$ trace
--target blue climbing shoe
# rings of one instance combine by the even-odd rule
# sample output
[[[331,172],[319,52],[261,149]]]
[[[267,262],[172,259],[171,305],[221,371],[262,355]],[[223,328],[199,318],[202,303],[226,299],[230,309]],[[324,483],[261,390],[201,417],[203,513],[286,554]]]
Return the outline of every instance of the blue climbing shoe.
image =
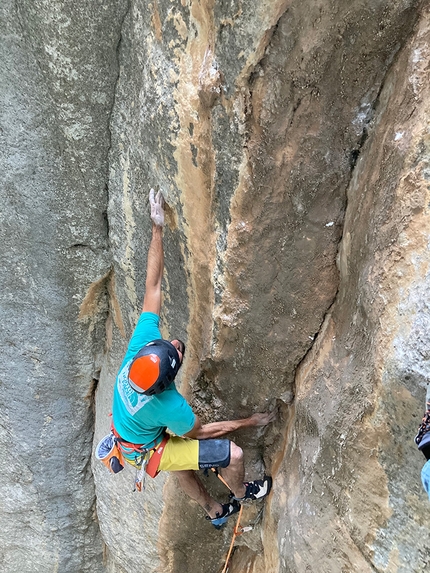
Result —
[[[226,504],[222,504],[223,511],[220,515],[217,511],[217,518],[211,518],[208,516],[206,516],[206,519],[210,520],[212,524],[216,529],[220,529],[224,526],[227,521],[229,517],[236,513],[240,510],[240,504],[236,500],[232,500],[232,501]]]

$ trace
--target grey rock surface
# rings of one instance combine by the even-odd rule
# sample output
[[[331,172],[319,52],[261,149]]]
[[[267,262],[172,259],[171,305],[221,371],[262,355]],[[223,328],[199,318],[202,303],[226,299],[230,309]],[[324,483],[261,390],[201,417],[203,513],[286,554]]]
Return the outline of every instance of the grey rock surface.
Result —
[[[425,460],[414,446],[413,439],[423,411],[428,365],[430,315],[427,302],[429,249],[428,156],[429,87],[425,72],[428,62],[429,15],[426,11],[417,31],[406,45],[386,77],[379,96],[372,128],[362,150],[350,183],[343,237],[339,252],[340,281],[338,294],[312,349],[298,370],[296,378],[295,420],[288,438],[287,452],[277,477],[279,494],[273,502],[278,517],[278,541],[281,547],[294,546],[295,552],[280,552],[283,570],[306,571],[319,559],[319,571],[425,571],[429,565],[430,529],[424,513],[428,508],[428,500],[420,482],[420,472]],[[281,491],[296,491],[295,495],[283,496]]]
[[[416,0],[385,0],[352,3],[346,0],[176,1],[5,0],[1,5],[0,84],[1,291],[0,441],[4,476],[0,486],[0,567],[5,573],[51,571],[62,573],[215,572],[222,570],[233,527],[215,533],[200,509],[178,490],[174,476],[159,475],[142,494],[133,493],[134,470],[130,467],[114,477],[90,454],[109,429],[113,384],[142,305],[150,225],[147,196],[150,187],[160,187],[167,201],[162,323],[162,336],[184,338],[188,349],[179,384],[203,422],[243,416],[277,407],[279,419],[269,428],[232,436],[244,448],[248,479],[267,471],[274,477],[274,491],[263,507],[246,508],[242,522],[255,528],[237,541],[229,573],[373,572],[418,573],[429,568],[428,502],[418,479],[423,459],[413,445],[429,374],[429,197],[429,3]],[[228,494],[211,475],[203,480],[220,500]]]
[[[4,1],[0,6],[1,40],[0,122],[1,236],[1,342],[2,354],[0,384],[2,478],[0,484],[0,569],[6,573],[59,571],[67,573],[103,571],[103,546],[96,517],[94,484],[90,464],[94,418],[94,390],[101,366],[107,308],[105,278],[110,271],[106,214],[107,157],[110,141],[108,125],[117,74],[117,47],[124,2],[108,2],[96,9],[93,2]]]
[[[346,214],[355,206],[346,196],[360,170],[371,173],[372,151],[364,164],[362,152],[370,134],[380,130],[381,99],[388,91],[399,53],[414,54],[415,47],[406,43],[420,14],[416,1],[352,5],[345,2],[308,3],[290,2],[241,6],[223,3],[214,6],[157,2],[149,7],[136,1],[125,24],[117,102],[113,117],[114,142],[111,153],[110,212],[117,306],[132,310],[122,314],[125,335],[119,355],[113,329],[114,368],[107,374],[101,416],[106,413],[115,374],[137,316],[136,307],[141,301],[148,233],[144,190],[159,183],[172,209],[167,236],[165,336],[185,331],[190,353],[182,376],[184,390],[203,420],[235,417],[277,405],[283,414],[277,428],[267,434],[236,436],[246,448],[248,473],[262,471],[262,457],[279,484],[262,527],[249,540],[243,539],[233,561],[233,570],[265,571],[336,570],[345,567],[355,571],[391,566],[383,540],[385,533],[398,550],[398,571],[407,566],[419,572],[422,547],[407,553],[402,538],[417,525],[405,517],[406,506],[379,490],[367,507],[345,525],[343,516],[356,509],[361,490],[343,495],[321,496],[322,501],[301,520],[290,508],[307,508],[309,492],[302,480],[292,481],[301,468],[301,451],[312,476],[321,449],[328,472],[336,468],[343,474],[334,490],[351,489],[355,479],[352,463],[335,452],[340,407],[332,405],[333,393],[321,394],[321,408],[326,412],[327,424],[320,431],[306,405],[294,399],[299,390],[296,369],[312,347],[330,308],[341,295],[336,257]],[[173,478],[164,488],[158,534],[158,557],[165,571],[219,570],[228,546],[230,531],[216,538],[191,504],[177,492]],[[376,399],[359,380],[374,376],[373,346],[361,347],[360,364],[354,371],[358,386],[342,395],[342,361],[333,377],[333,390],[345,411],[368,410]],[[376,480],[379,488],[391,452],[382,450],[362,479],[367,488]],[[105,538],[123,567],[135,568],[138,557],[131,556],[129,540],[118,543],[111,534]],[[158,519],[146,512],[143,519],[126,523],[132,534],[155,527]],[[395,157],[386,169],[399,177],[405,161]],[[367,238],[362,235],[355,260],[360,273]],[[291,424],[307,429],[295,442]],[[105,504],[103,522],[107,528],[114,520]],[[345,287],[348,310],[354,297],[352,285]],[[397,517],[389,524],[382,516],[388,516],[390,502]],[[370,215],[356,222],[363,234]],[[158,566],[153,554],[146,562],[151,571]],[[326,542],[339,536],[339,552]],[[395,113],[385,121],[393,128]],[[363,448],[369,442],[362,427]],[[345,529],[346,542],[336,531]],[[398,107],[408,114],[409,103]],[[251,511],[245,518],[256,520]],[[384,205],[385,187],[380,200]]]

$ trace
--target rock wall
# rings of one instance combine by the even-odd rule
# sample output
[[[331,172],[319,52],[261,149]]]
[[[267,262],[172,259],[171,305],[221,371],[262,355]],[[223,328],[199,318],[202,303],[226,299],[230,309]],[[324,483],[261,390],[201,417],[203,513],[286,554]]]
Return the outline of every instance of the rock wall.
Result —
[[[420,572],[429,567],[430,530],[425,518],[428,504],[418,478],[423,459],[411,441],[421,416],[429,366],[428,256],[429,2],[406,0],[351,2],[345,0],[207,1],[62,2],[21,0],[2,4],[3,113],[1,119],[5,243],[2,301],[4,360],[0,387],[2,451],[6,454],[0,559],[5,571],[188,571],[220,572],[230,542],[231,527],[216,533],[199,508],[178,491],[174,476],[159,475],[142,494],[132,493],[134,474],[131,468],[113,477],[99,463],[89,467],[91,444],[108,432],[113,382],[141,307],[150,230],[147,197],[150,186],[160,186],[169,204],[164,241],[166,257],[162,333],[187,340],[187,358],[181,373],[181,389],[204,421],[245,416],[260,409],[278,408],[278,418],[271,428],[233,436],[244,449],[250,479],[265,470],[274,475],[274,489],[264,508],[246,508],[244,520],[255,528],[238,540],[230,572]],[[216,496],[226,496],[213,475],[204,479]],[[93,476],[96,488],[98,527],[95,521]],[[16,456],[16,442],[25,453]]]
[[[287,437],[286,454],[278,470],[271,514],[277,528],[278,546],[287,549],[279,555],[285,571],[311,571],[318,559],[320,571],[425,571],[429,564],[429,525],[424,513],[429,508],[419,478],[424,458],[415,451],[412,440],[422,414],[425,387],[429,374],[429,332],[430,318],[426,293],[429,287],[429,237],[428,132],[429,122],[428,67],[430,30],[427,10],[414,34],[391,67],[381,88],[368,138],[362,148],[348,188],[346,213],[338,260],[340,276],[339,291],[312,348],[297,371],[294,422]]]
[[[1,39],[0,121],[1,237],[1,303],[0,430],[2,478],[0,482],[0,569],[5,572],[103,572],[103,546],[96,517],[94,484],[90,464],[94,423],[94,394],[103,358],[107,310],[106,278],[112,270],[108,246],[107,201],[107,155],[110,144],[109,122],[118,70],[116,50],[126,3],[105,1],[101,10],[89,1],[71,2],[3,0],[0,7]]]

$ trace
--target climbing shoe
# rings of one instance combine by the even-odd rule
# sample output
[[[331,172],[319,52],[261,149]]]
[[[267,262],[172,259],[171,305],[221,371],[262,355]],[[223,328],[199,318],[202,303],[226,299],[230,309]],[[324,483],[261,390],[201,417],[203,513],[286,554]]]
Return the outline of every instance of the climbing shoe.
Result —
[[[420,450],[423,450],[425,447],[430,445],[430,401],[428,401],[426,405],[427,410],[423,418],[417,434],[415,438],[415,442]]]
[[[246,492],[243,498],[233,498],[240,503],[245,503],[249,501],[253,501],[260,500],[267,496],[270,492],[272,487],[272,478],[268,476],[264,476],[263,480],[256,480],[248,482],[245,482]]]
[[[227,521],[229,517],[236,513],[240,510],[240,504],[236,500],[232,500],[232,501],[226,504],[222,504],[223,511],[220,515],[217,511],[217,518],[211,518],[208,516],[206,516],[206,519],[211,521],[216,529],[220,529],[224,526]]]

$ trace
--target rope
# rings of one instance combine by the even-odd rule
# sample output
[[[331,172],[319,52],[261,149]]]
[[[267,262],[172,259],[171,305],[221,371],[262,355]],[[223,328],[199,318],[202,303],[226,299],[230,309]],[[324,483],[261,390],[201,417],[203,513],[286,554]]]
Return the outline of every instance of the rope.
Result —
[[[243,507],[242,505],[241,505],[238,517],[235,528],[234,527],[233,535],[228,553],[227,555],[225,564],[222,573],[226,573],[229,563],[230,559],[233,549],[235,540],[237,536],[243,533],[243,531],[240,525],[240,521],[242,513]]]
[[[224,485],[231,491],[232,491],[228,484],[221,475],[216,469],[217,468],[211,468],[212,470],[217,476]]]
[[[225,564],[222,573],[226,573],[227,572],[230,559],[233,550],[234,544],[236,537],[242,534],[246,530],[240,524],[243,508],[240,504],[240,508],[237,521],[233,531],[233,535],[228,553],[227,555]],[[217,476],[224,485],[231,491],[231,489],[227,483],[224,479],[216,469],[217,468],[211,468],[212,470]]]

